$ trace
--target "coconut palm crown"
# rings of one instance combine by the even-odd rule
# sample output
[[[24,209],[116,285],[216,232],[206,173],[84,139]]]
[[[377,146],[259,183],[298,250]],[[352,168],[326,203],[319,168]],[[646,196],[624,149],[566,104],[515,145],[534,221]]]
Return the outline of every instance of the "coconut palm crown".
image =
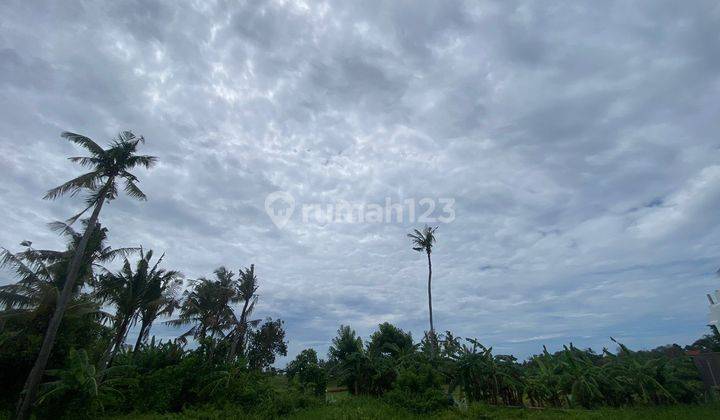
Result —
[[[137,186],[138,178],[129,171],[136,167],[141,166],[148,168],[152,167],[157,161],[157,157],[136,154],[139,143],[145,143],[144,137],[138,137],[129,131],[123,131],[111,143],[109,148],[105,149],[89,138],[76,133],[64,132],[60,136],[87,149],[90,155],[72,157],[68,159],[92,170],[48,191],[43,198],[53,200],[67,194],[75,196],[85,189],[89,192],[86,198],[87,207],[81,212],[68,220],[68,224],[72,224],[76,220],[85,212],[99,203],[104,198],[106,202],[118,198],[118,179],[122,180],[125,192],[131,197],[141,200],[147,200],[145,193]]]

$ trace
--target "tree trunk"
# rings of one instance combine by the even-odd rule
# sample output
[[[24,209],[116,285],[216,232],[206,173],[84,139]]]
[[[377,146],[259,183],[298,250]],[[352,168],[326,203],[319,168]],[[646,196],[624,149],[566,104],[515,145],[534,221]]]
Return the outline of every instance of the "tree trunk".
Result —
[[[200,339],[204,339],[206,336],[206,328],[204,324],[202,324],[198,336],[199,334]]]
[[[98,377],[101,378],[105,370],[113,360],[117,351],[124,341],[131,318],[130,316],[127,316],[122,319],[117,328],[115,337],[101,359],[98,369]]]
[[[118,339],[110,355],[110,357],[107,363],[103,368],[103,371],[100,372],[101,377],[104,373],[104,370],[111,365],[115,358],[119,349],[122,347],[126,340],[130,325],[130,321],[129,319],[124,328],[124,331],[122,335],[118,337]]]
[[[249,302],[246,298],[241,314],[240,324],[237,327],[236,336],[233,340],[231,346],[228,357],[228,361],[231,362],[233,361],[237,353],[238,347],[244,349],[244,343],[240,346],[244,341],[244,337],[246,333],[246,313]]]
[[[91,235],[95,228],[102,207],[105,201],[105,194],[114,179],[110,178],[104,187],[96,204],[85,231],[71,261],[64,286],[57,302],[56,307],[47,329],[36,361],[26,380],[22,398],[17,408],[16,416],[17,420],[25,420],[29,418],[32,405],[35,400],[40,382],[54,345],[61,322],[71,297],[84,254]]]
[[[428,295],[429,315],[430,329],[430,333],[434,338],[433,310],[432,312],[432,295],[431,288],[432,272],[432,268],[430,252],[427,252],[428,264]]]
[[[152,323],[152,321],[144,320],[144,318],[141,322],[141,327],[133,350],[133,354],[136,354],[139,350],[140,347],[145,340],[149,333]]]

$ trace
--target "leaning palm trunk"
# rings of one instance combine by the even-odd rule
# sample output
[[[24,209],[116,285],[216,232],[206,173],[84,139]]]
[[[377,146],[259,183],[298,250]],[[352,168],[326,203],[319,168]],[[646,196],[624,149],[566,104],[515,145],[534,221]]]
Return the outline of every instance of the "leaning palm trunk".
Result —
[[[46,332],[36,361],[26,381],[23,392],[23,396],[17,408],[16,419],[23,420],[29,418],[30,410],[37,394],[38,388],[55,342],[59,328],[71,297],[84,253],[91,235],[96,226],[97,221],[104,202],[107,191],[113,180],[112,176],[106,183],[100,194],[84,233],[71,261],[65,282]]]
[[[242,351],[244,351],[244,340],[246,333],[246,317],[247,309],[249,304],[249,300],[245,300],[241,315],[240,323],[238,324],[236,333],[231,345],[231,347],[228,356],[228,361],[233,363],[238,351],[238,347]]]
[[[144,317],[141,321],[141,325],[135,345],[133,350],[133,354],[136,354],[139,350],[142,344],[147,338],[149,336],[149,332],[152,324],[152,320],[149,320]]]
[[[236,335],[233,339],[231,345],[228,355],[228,362],[233,362],[238,352],[238,348],[240,347],[240,343],[244,334],[239,327],[236,331]]]
[[[131,320],[131,316],[127,316],[121,320],[116,330],[116,335],[114,339],[108,347],[103,356],[99,365],[99,372],[98,377],[102,378],[105,370],[110,364],[125,340]]]
[[[253,311],[255,303],[257,302],[257,297],[255,293],[257,289],[257,278],[254,273],[254,266],[252,263],[249,269],[240,270],[240,278],[237,287],[237,294],[244,302],[239,322],[236,323],[233,340],[228,355],[228,361],[233,362],[238,352],[244,354],[246,347],[246,339],[251,322],[248,319]]]

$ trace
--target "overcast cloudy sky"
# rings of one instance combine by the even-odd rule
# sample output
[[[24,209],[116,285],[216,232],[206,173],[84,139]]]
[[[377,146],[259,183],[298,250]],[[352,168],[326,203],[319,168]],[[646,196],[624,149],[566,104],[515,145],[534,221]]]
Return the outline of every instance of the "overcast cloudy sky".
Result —
[[[81,204],[77,199],[42,201],[43,192],[80,172],[66,158],[79,150],[58,137],[62,130],[76,131],[103,142],[125,128],[146,136],[145,151],[161,159],[155,170],[137,172],[150,201],[141,204],[122,197],[105,208],[102,215],[114,246],[140,245],[167,253],[166,265],[196,279],[222,264],[234,269],[254,263],[262,285],[256,314],[285,319],[291,354],[310,346],[324,353],[339,324],[349,324],[365,337],[381,322],[390,321],[420,337],[427,324],[426,259],[412,250],[405,234],[420,223],[366,224],[302,223],[298,214],[281,230],[264,213],[265,196],[274,191],[288,191],[298,203],[384,203],[385,199],[455,198],[456,221],[440,226],[433,256],[435,325],[440,330],[451,330],[522,357],[569,342],[600,349],[612,335],[635,347],[691,342],[706,331],[706,293],[718,287],[720,176],[720,11],[717,1],[563,2],[222,2],[37,2],[2,1],[0,18],[0,211],[3,215],[0,244],[16,251],[24,238],[45,247],[59,247],[60,241],[44,224],[69,217]],[[155,333],[168,337],[177,332],[158,326]]]

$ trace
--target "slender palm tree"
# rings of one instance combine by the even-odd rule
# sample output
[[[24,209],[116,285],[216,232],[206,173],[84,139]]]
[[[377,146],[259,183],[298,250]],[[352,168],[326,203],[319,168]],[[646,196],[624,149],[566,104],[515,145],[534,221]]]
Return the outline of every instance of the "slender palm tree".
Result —
[[[44,337],[38,356],[25,384],[22,398],[18,406],[16,417],[21,420],[27,419],[37,394],[37,390],[55,341],[59,327],[75,286],[81,266],[82,259],[104,203],[118,197],[118,182],[122,181],[125,192],[133,198],[145,200],[146,196],[137,185],[138,178],[129,171],[138,166],[149,168],[156,162],[156,157],[136,154],[139,143],[144,142],[144,137],[137,137],[129,131],[121,132],[106,150],[89,138],[75,133],[63,132],[61,136],[68,140],[89,150],[90,156],[71,157],[70,160],[92,170],[48,191],[44,199],[55,199],[66,194],[74,196],[83,191],[88,191],[85,209],[68,220],[69,226],[91,208],[93,209],[86,228],[75,251],[67,270],[66,280]]]
[[[174,281],[180,274],[175,271],[166,271],[158,267],[161,261],[162,257],[151,267],[152,249],[145,253],[141,248],[140,257],[133,272],[130,261],[126,258],[120,271],[115,272],[105,269],[105,273],[99,276],[96,295],[103,303],[114,305],[116,309],[113,322],[115,331],[113,339],[105,352],[100,364],[100,374],[110,364],[125,341],[129,329],[142,315],[143,305],[151,304],[155,298],[157,285]],[[148,316],[145,327],[148,328],[151,320]]]
[[[179,306],[179,302],[177,298],[178,289],[182,286],[182,275],[179,271],[157,269],[158,264],[162,261],[163,257],[162,255],[150,273],[146,289],[140,304],[139,320],[140,324],[140,328],[134,349],[134,353],[138,351],[142,343],[146,341],[153,323],[159,316],[170,316]]]
[[[240,278],[236,285],[236,299],[243,302],[243,306],[240,315],[239,319],[235,318],[234,321],[235,326],[232,334],[232,341],[228,357],[228,361],[233,361],[238,353],[244,352],[246,348],[246,338],[249,327],[256,327],[261,321],[260,319],[252,320],[247,319],[251,316],[258,297],[255,293],[258,288],[258,279],[254,272],[254,265],[251,265],[249,269],[240,270]]]
[[[192,288],[187,290],[183,294],[183,301],[180,307],[180,313],[177,319],[165,322],[169,325],[176,326],[192,325],[190,329],[178,338],[182,341],[186,341],[189,336],[198,339],[205,339],[209,333],[212,339],[217,334],[222,337],[228,329],[232,327],[232,319],[234,315],[231,307],[236,295],[233,278],[234,273],[221,266],[215,272],[216,280],[202,278],[191,282]]]
[[[414,232],[407,235],[411,240],[413,245],[413,250],[420,252],[425,252],[427,256],[428,266],[428,302],[429,312],[430,334],[431,339],[434,339],[435,333],[433,321],[432,300],[431,284],[432,278],[432,271],[431,254],[433,245],[436,241],[435,234],[437,227],[431,227],[425,226],[422,231],[414,228]]]

